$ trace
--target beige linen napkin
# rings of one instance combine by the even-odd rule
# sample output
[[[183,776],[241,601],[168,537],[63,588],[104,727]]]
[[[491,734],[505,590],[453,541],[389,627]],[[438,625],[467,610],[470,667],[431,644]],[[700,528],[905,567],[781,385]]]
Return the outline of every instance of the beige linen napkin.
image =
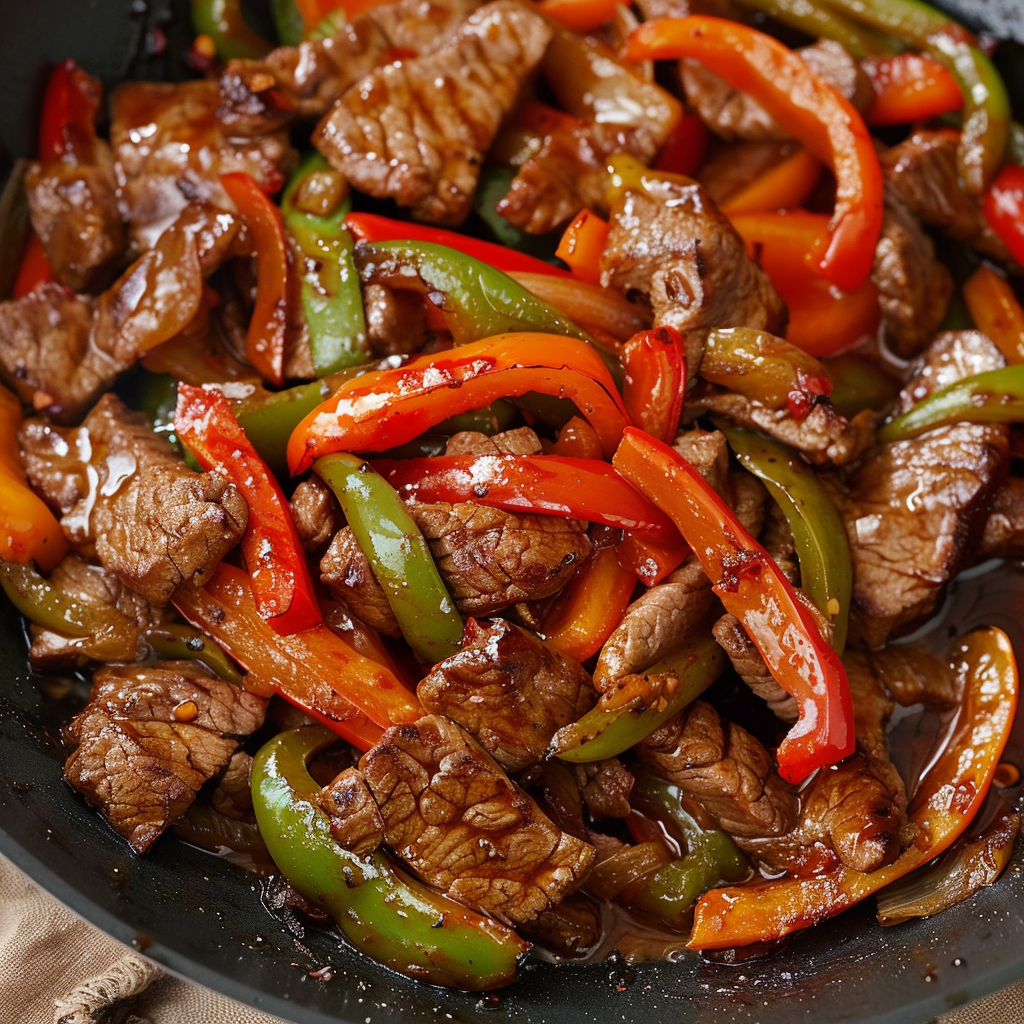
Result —
[[[84,922],[36,886],[4,858],[0,856],[0,1024],[282,1024],[281,1021],[215,993],[164,974],[156,965]],[[945,1016],[934,1024],[1024,1024],[1024,981]]]

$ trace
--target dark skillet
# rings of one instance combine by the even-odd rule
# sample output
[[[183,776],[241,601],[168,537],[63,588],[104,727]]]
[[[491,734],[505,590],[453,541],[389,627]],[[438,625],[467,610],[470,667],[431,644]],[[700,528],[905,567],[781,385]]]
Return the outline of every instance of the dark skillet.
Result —
[[[861,907],[800,936],[767,959],[738,964],[707,963],[690,957],[629,967],[613,960],[585,967],[528,966],[519,983],[495,996],[482,998],[416,985],[350,952],[328,932],[311,929],[298,938],[262,906],[259,880],[226,862],[167,837],[147,857],[136,857],[61,779],[62,755],[54,732],[68,712],[56,695],[49,697],[25,667],[25,642],[17,615],[7,606],[0,630],[0,851],[79,914],[174,972],[292,1021],[364,1023],[440,1021],[541,1024],[605,1024],[618,1020],[648,1024],[770,1024],[859,1022],[863,1024],[917,1024],[1024,976],[1024,854],[998,884],[936,918],[883,930],[874,923],[872,906]],[[70,55],[110,83],[125,77],[165,77],[181,71],[173,57],[146,55],[146,30],[158,24],[168,35],[172,53],[190,38],[181,0],[110,0],[84,6],[80,0],[47,0],[6,14],[0,45],[0,157],[32,152],[39,88],[51,63]],[[1005,566],[958,583],[936,628],[953,633],[989,623],[1005,629],[1024,652],[1024,574],[1019,567]],[[1018,0],[952,0],[949,5],[976,28],[1024,40]],[[1005,757],[1024,766],[1024,715]],[[1024,109],[1024,81],[1014,83],[1018,111]],[[1014,801],[1020,788],[1005,792]]]

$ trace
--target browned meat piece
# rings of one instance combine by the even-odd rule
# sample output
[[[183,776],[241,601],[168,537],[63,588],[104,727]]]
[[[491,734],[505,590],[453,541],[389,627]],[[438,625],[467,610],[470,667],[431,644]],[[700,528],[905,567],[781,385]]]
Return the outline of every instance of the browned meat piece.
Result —
[[[744,838],[784,835],[794,826],[798,810],[797,799],[776,772],[770,755],[756,738],[736,724],[722,719],[710,704],[697,700],[656,730],[634,748],[639,758],[659,775],[675,784],[692,797],[733,836]]]
[[[373,354],[378,357],[409,354],[419,351],[423,346],[427,338],[426,312],[422,298],[416,293],[401,289],[393,289],[384,284],[368,283],[364,289],[364,300],[367,336],[368,343]]]
[[[887,185],[900,197],[914,216],[922,223],[937,228],[952,239],[970,246],[1005,264],[1012,262],[1009,252],[989,226],[976,200],[964,191],[960,183],[956,157],[959,135],[953,131],[918,130],[909,138],[881,154],[880,161]]]
[[[385,841],[428,883],[455,900],[510,924],[528,921],[560,901],[580,884],[594,859],[594,849],[587,844],[557,828],[524,792],[513,784],[490,757],[454,724],[437,716],[427,716],[414,725],[388,728],[380,743],[363,756],[360,767],[384,818]]]
[[[342,526],[343,518],[336,500],[328,485],[318,476],[312,475],[297,485],[289,502],[289,509],[299,537],[306,553],[315,558],[323,555],[334,536]]]
[[[369,561],[348,526],[337,531],[320,563],[321,579],[343,606],[364,623],[382,634],[396,638],[401,636],[400,627],[385,593],[376,578]]]
[[[582,716],[594,704],[595,696],[589,674],[576,662],[550,648],[528,632],[500,618],[486,625],[470,618],[466,625],[462,649],[438,664],[418,683],[417,694],[426,711],[450,718],[468,731],[507,771],[518,772],[541,761],[556,730]]]
[[[137,246],[148,249],[162,230],[190,201],[205,200],[228,209],[233,208],[219,181],[219,175],[234,172],[249,173],[269,195],[279,190],[297,157],[284,131],[252,139],[228,138],[216,116],[220,100],[216,81],[198,80],[179,83],[128,82],[117,88],[112,97],[111,141],[117,162],[122,216],[131,226]]]
[[[885,212],[881,234],[877,245],[871,278],[877,287],[888,343],[896,353],[906,358],[917,354],[932,337],[943,320],[954,286],[950,272],[936,259],[934,244],[891,188],[886,190]]]
[[[1024,558],[1024,479],[1010,476],[994,493],[990,502],[988,514],[980,540],[973,557],[978,561],[994,558]]]
[[[146,852],[161,833],[190,806],[200,788],[227,766],[241,739],[262,725],[266,701],[202,672],[194,663],[172,662],[159,666],[104,667],[95,674],[89,703],[68,726],[68,737],[77,746],[64,767],[67,780],[105,814],[112,826],[139,852]]]
[[[729,473],[729,448],[724,434],[719,431],[709,431],[696,428],[678,432],[673,442],[673,448],[689,462],[718,494],[724,497],[728,489]]]
[[[240,225],[234,216],[204,204],[192,204],[162,236],[154,247],[134,262],[99,300],[72,295],[59,285],[49,284],[18,300],[0,303],[0,371],[22,399],[59,422],[76,422],[98,395],[112,385],[119,374],[134,365],[141,352],[180,333],[200,310],[204,278],[234,252]]]
[[[574,893],[517,930],[522,934],[539,943],[561,957],[581,957],[594,948],[602,935],[601,910],[597,902],[583,893]]]
[[[199,474],[189,470],[165,439],[154,434],[144,416],[128,410],[115,395],[105,394],[80,428],[61,430],[32,419],[21,430],[22,456],[31,485],[60,513],[62,528],[77,551],[96,559],[130,588],[154,605],[164,605],[182,581],[202,582],[205,574],[238,542],[247,522],[247,505],[234,486],[215,474]]]
[[[255,820],[252,801],[251,782],[252,757],[243,750],[238,750],[231,757],[210,795],[212,806],[222,815],[235,820],[251,822]]]
[[[616,757],[600,761],[572,766],[583,801],[592,815],[598,819],[615,819],[628,817],[631,812],[630,797],[634,783],[634,776]]]
[[[384,821],[364,778],[356,768],[348,768],[335,777],[331,783],[323,788],[317,796],[317,803],[328,816],[332,835],[338,845],[361,856],[368,856],[384,842]]]
[[[538,436],[530,427],[525,426],[500,432],[491,436],[475,431],[461,431],[448,438],[445,451],[445,455],[534,455],[542,453],[542,446]]]
[[[766,502],[763,528],[758,537],[759,541],[773,559],[789,582],[798,586],[800,582],[799,566],[796,559],[795,546],[792,530],[776,502]]]
[[[506,114],[512,109],[525,82],[541,58],[552,32],[543,18],[512,0],[495,0],[475,12],[432,54],[376,69],[345,94],[320,125],[313,139],[317,147],[359,190],[379,198],[393,198],[420,220],[459,226],[469,212],[482,160]]]
[[[762,656],[736,617],[727,613],[717,621],[712,630],[714,637],[726,653],[735,671],[754,694],[764,700],[772,712],[783,721],[793,723],[798,719],[798,710],[794,700],[772,676]]]
[[[916,438],[882,446],[860,465],[844,485],[829,477],[824,479],[844,521],[850,545],[854,571],[852,630],[868,647],[879,647],[895,632],[933,610],[949,580],[964,566],[984,525],[989,499],[1004,474],[1008,455],[1008,432],[1004,425],[961,423],[932,430]],[[902,392],[896,411],[901,411],[942,387],[965,376],[1003,365],[1003,358],[990,341],[978,332],[953,332],[940,335],[924,354],[913,377]]]
[[[699,62],[687,59],[680,62],[681,79],[687,100],[707,126],[718,136],[728,141],[738,139],[757,141],[785,138],[787,134],[751,94],[734,89],[722,78]],[[820,78],[830,84],[862,112],[871,103],[873,92],[869,79],[840,43],[824,39],[796,51]]]
[[[781,333],[786,321],[786,309],[766,276],[747,256],[743,241],[700,185],[661,181],[652,183],[643,191],[625,188],[611,205],[609,236],[601,259],[602,283],[626,292],[637,291],[650,300],[655,326],[668,325],[677,328],[684,337],[690,380],[697,377],[707,330],[713,327],[746,326]]]
[[[706,619],[715,601],[710,582],[695,559],[691,558],[659,584],[647,590],[628,607],[621,621],[602,647],[594,673],[594,683],[601,690],[605,690],[621,677],[648,669],[666,654],[683,643],[692,630]]]
[[[512,513],[467,503],[408,504],[408,510],[426,538],[437,566],[461,613],[485,617],[518,602],[545,598],[561,590],[592,550],[584,521],[536,514]]]
[[[436,48],[448,33],[479,5],[476,0],[401,0],[379,7],[340,26],[328,38],[304,41],[298,47],[278,47],[262,60],[230,60],[220,80],[221,105],[217,116],[231,135],[254,136],[278,129],[297,119],[318,119],[352,86],[377,66],[395,59],[395,55],[425,54]]]
[[[745,530],[754,537],[758,536],[764,523],[767,492],[763,484],[755,477],[744,470],[734,469],[730,472],[725,497]]]
[[[921,648],[900,644],[889,646],[882,650],[868,653],[871,670],[890,697],[901,706],[910,706],[919,703],[936,710],[948,710],[958,706],[959,699],[957,678],[948,660]]]

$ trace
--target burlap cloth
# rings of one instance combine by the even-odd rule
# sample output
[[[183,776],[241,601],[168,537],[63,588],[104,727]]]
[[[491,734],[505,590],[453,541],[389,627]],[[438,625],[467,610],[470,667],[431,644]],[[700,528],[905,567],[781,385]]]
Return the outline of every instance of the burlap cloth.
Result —
[[[149,961],[84,922],[36,886],[4,858],[0,856],[0,1024],[281,1024],[280,1020],[247,1007],[225,997],[167,975]],[[1024,1024],[1024,981],[941,1018],[936,1024]]]

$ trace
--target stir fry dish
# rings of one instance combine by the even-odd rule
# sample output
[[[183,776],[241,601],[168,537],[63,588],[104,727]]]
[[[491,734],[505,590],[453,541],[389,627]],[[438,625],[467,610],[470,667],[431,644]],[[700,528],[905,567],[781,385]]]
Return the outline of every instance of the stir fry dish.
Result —
[[[125,81],[109,92],[71,59],[53,68],[43,101],[37,157],[15,170],[4,202],[26,213],[21,266],[0,309],[1,586],[27,623],[31,669],[79,680],[83,699],[64,728],[67,782],[141,855],[166,833],[245,859],[286,906],[336,928],[363,955],[422,982],[479,991],[509,984],[527,955],[578,961],[604,956],[633,928],[646,952],[767,947],[876,894],[882,924],[934,914],[995,881],[1011,857],[1020,820],[1001,792],[1014,768],[1001,762],[1019,694],[1014,652],[1000,629],[928,630],[957,574],[994,560],[1024,558],[1024,310],[1024,140],[985,41],[919,0],[643,0],[633,6],[574,0],[280,0],[275,44],[252,31],[234,0],[194,0],[195,39],[178,82]],[[916,722],[912,752],[892,723]]]

